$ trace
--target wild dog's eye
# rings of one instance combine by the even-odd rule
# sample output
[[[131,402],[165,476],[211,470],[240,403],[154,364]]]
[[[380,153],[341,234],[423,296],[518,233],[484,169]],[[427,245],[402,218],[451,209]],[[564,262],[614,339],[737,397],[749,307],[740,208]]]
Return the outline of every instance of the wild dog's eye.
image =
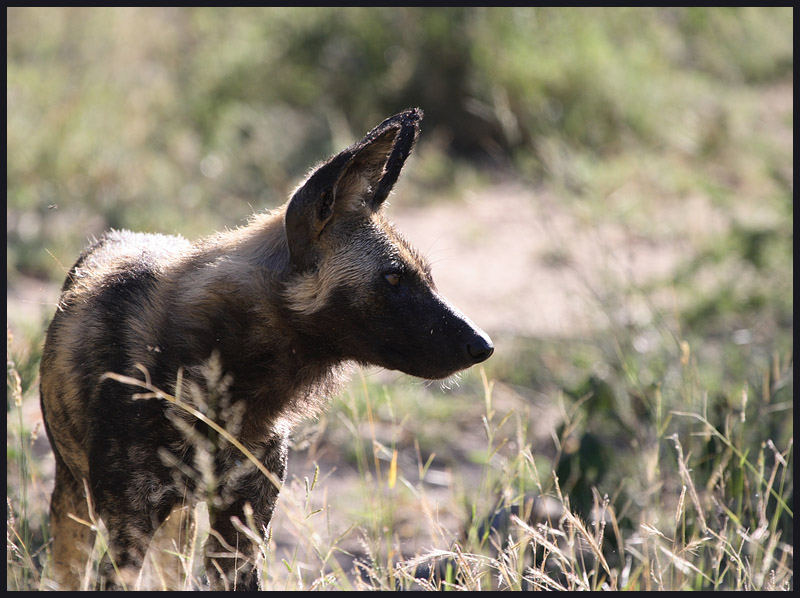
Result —
[[[384,275],[385,280],[391,285],[393,286],[397,286],[399,284],[400,280],[400,274],[396,273],[388,273]]]

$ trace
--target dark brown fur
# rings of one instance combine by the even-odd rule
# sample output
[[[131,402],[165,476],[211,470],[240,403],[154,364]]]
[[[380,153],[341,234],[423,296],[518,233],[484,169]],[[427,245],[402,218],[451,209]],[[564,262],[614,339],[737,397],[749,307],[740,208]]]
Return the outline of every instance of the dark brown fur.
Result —
[[[258,534],[269,525],[279,489],[216,433],[159,398],[133,398],[138,389],[103,376],[108,372],[143,378],[143,370],[154,386],[173,394],[180,378],[181,398],[225,425],[281,481],[285,475],[287,438],[293,423],[316,412],[335,386],[341,365],[349,361],[374,364],[428,378],[442,378],[489,357],[492,341],[436,293],[427,264],[394,230],[379,211],[417,138],[421,111],[412,109],[386,120],[357,143],[318,167],[285,205],[274,212],[254,216],[246,226],[191,243],[179,237],[112,231],[91,245],[72,268],[63,287],[58,310],[48,330],[41,366],[42,410],[56,460],[56,482],[51,505],[56,580],[63,588],[78,587],[94,533],[68,515],[89,520],[88,501],[108,528],[111,560],[102,565],[101,585],[133,587],[152,535],[173,509],[207,491],[198,454],[203,449],[211,453],[216,480],[209,510],[213,532],[206,546],[206,568],[212,588],[254,589],[258,584],[254,545],[236,529],[234,517],[245,522],[245,503],[251,505]]]

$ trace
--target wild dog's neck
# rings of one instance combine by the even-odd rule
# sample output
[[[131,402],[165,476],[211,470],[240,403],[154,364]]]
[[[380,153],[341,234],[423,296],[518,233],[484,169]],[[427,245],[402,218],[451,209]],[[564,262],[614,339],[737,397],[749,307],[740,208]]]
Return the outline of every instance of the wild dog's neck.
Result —
[[[238,228],[224,231],[200,240],[195,244],[197,251],[194,259],[207,263],[217,260],[229,260],[244,267],[247,263],[260,269],[271,277],[281,277],[288,273],[289,254],[284,225],[284,217],[286,206],[284,205],[274,211],[253,215],[247,224]]]
[[[263,425],[282,417],[288,410],[302,417],[314,412],[330,385],[337,377],[339,361],[324,348],[308,341],[293,319],[293,312],[285,306],[283,288],[289,276],[288,251],[283,224],[283,210],[253,217],[248,225],[212,236],[196,243],[195,250],[176,279],[175,308],[167,325],[179,328],[170,337],[183,339],[179,359],[191,358],[195,363],[206,359],[215,351],[219,353],[224,369],[233,376],[232,390],[248,401],[248,427],[254,436]]]

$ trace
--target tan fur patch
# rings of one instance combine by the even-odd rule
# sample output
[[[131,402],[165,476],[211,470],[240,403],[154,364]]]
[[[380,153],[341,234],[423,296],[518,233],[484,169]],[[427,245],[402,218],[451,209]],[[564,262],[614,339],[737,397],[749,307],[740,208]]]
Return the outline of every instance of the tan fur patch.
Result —
[[[363,288],[381,265],[377,259],[370,259],[368,248],[360,243],[354,243],[333,254],[326,257],[316,271],[301,275],[288,288],[285,294],[288,306],[295,311],[307,315],[317,312],[324,307],[334,289],[338,287],[345,287],[356,290]]]
[[[367,225],[360,230],[358,235],[350,238],[343,246],[334,249],[324,256],[319,268],[315,271],[303,274],[290,284],[284,295],[288,305],[291,309],[305,315],[317,312],[324,307],[335,289],[344,287],[350,290],[355,301],[364,296],[371,280],[378,276],[384,268],[392,264],[402,265],[406,268],[417,271],[423,279],[429,279],[429,267],[422,257],[406,242],[380,214],[372,214]]]

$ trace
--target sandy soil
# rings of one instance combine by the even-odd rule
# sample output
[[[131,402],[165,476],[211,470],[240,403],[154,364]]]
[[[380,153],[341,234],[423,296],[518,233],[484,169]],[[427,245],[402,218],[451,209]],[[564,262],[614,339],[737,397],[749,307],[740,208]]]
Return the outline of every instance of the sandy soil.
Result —
[[[470,193],[460,202],[439,203],[431,206],[404,209],[400,205],[390,213],[399,230],[431,260],[435,279],[440,290],[480,326],[494,334],[536,336],[570,336],[603,326],[607,323],[596,303],[597,295],[610,282],[644,282],[653,277],[667,275],[684,253],[675,243],[656,243],[618,226],[589,222],[549,193],[540,193],[517,184],[505,184]]]

